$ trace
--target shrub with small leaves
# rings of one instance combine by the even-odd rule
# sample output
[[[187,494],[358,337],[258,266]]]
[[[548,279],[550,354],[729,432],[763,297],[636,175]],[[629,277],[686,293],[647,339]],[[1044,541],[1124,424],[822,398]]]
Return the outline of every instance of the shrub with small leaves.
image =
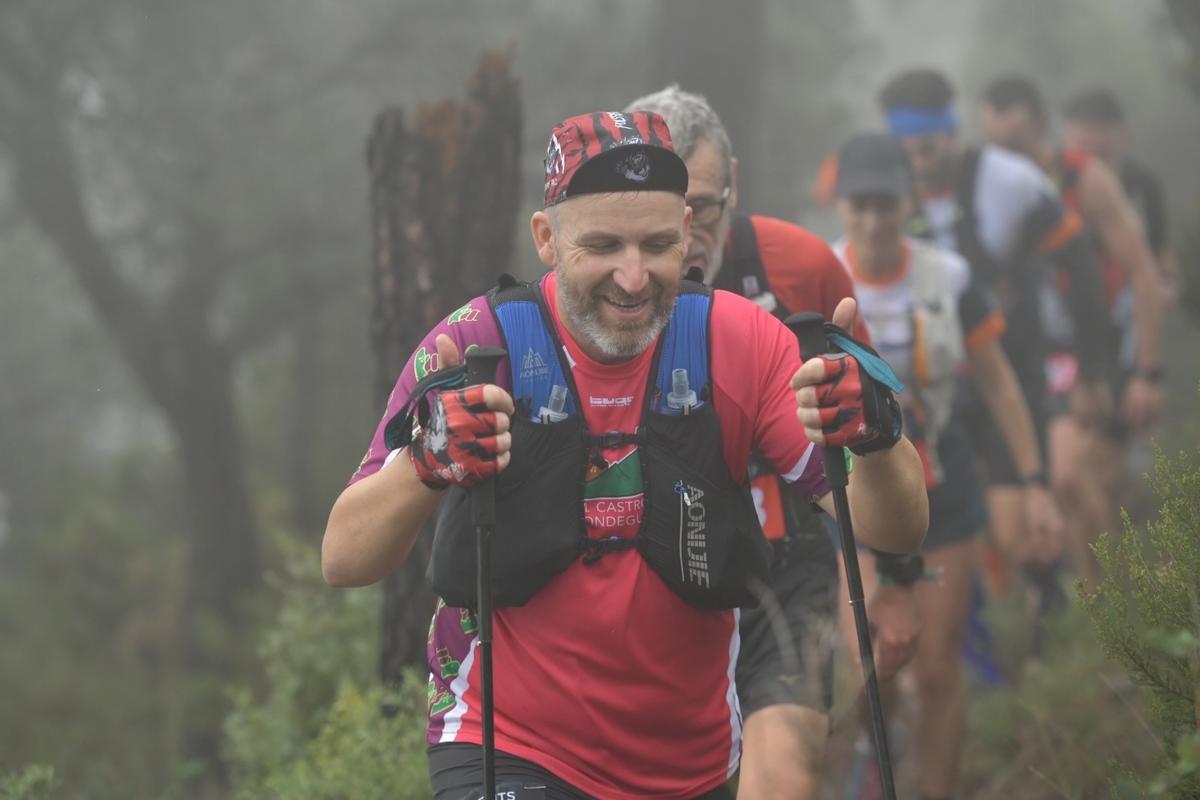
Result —
[[[53,768],[45,765],[32,765],[14,774],[0,777],[0,800],[49,800],[52,791],[57,785]]]
[[[1135,527],[1126,515],[1123,536],[1102,535],[1094,548],[1105,577],[1096,591],[1083,597],[1107,654],[1126,667],[1133,681],[1148,694],[1155,732],[1162,742],[1165,763],[1159,775],[1137,790],[1126,784],[1117,788],[1118,796],[1130,796],[1129,791],[1141,791],[1143,796],[1200,797],[1200,626],[1200,465],[1185,453],[1172,458],[1158,452],[1152,485],[1161,503],[1158,518],[1147,523],[1143,531]]]
[[[250,800],[305,798],[316,800],[426,800],[430,795],[425,763],[425,681],[413,672],[393,691],[380,686],[375,675],[379,602],[378,589],[334,590],[323,584],[314,550],[285,540],[281,544],[285,556],[283,574],[272,579],[282,598],[276,623],[265,635],[259,651],[266,683],[258,692],[243,687],[234,694],[234,708],[225,721],[226,760],[231,766],[235,797]]]

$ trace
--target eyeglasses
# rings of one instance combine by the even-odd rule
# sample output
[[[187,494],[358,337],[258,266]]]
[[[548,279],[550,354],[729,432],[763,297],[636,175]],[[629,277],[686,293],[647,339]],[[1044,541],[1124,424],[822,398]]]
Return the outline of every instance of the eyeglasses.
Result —
[[[693,212],[692,224],[701,227],[708,227],[717,223],[721,218],[729,199],[732,186],[726,185],[719,200],[709,199],[700,199],[687,201]]]

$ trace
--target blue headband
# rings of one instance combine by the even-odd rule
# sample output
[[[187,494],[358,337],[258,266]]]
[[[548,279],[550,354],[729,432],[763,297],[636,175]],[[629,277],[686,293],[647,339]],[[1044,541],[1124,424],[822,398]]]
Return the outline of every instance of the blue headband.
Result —
[[[887,123],[891,133],[898,137],[940,133],[955,133],[959,127],[956,114],[951,107],[940,110],[903,107],[894,107],[886,112]]]

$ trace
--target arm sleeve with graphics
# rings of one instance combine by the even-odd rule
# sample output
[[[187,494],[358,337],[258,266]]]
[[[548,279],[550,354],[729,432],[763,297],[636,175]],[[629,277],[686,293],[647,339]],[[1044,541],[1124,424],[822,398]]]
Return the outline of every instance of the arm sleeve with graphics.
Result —
[[[454,341],[461,354],[473,345],[502,346],[502,336],[485,297],[478,297],[449,315],[430,331],[408,359],[389,396],[384,414],[378,424],[366,454],[348,483],[353,483],[378,471],[395,454],[388,450],[384,442],[384,431],[388,422],[403,410],[403,406],[420,379],[439,369],[436,341],[438,334],[446,334]],[[498,372],[498,384],[507,389],[507,370],[502,367]]]
[[[1101,272],[1079,216],[1064,207],[1056,196],[1047,195],[1042,197],[1026,220],[1027,234],[1068,278],[1070,287],[1067,298],[1068,306],[1076,330],[1076,347],[1081,371],[1086,379],[1095,380],[1102,378],[1112,351],[1111,331]]]

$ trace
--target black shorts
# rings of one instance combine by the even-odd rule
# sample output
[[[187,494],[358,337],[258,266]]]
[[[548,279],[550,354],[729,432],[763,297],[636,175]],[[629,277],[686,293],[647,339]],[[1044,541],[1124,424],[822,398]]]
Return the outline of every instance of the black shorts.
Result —
[[[460,743],[430,745],[427,752],[429,771],[434,800],[482,800],[482,753],[479,745]],[[498,751],[495,755],[497,783],[496,800],[597,800],[572,787],[548,771],[529,761]],[[702,795],[693,800],[734,800],[734,793],[727,784]]]
[[[804,509],[799,527],[786,545],[778,543],[772,565],[768,595],[758,608],[741,610],[740,629],[741,647],[736,668],[736,683],[743,718],[764,707],[782,704],[801,705],[827,714],[832,702],[833,686],[833,659],[836,646],[836,605],[839,578],[835,548],[827,535],[818,513]]]

